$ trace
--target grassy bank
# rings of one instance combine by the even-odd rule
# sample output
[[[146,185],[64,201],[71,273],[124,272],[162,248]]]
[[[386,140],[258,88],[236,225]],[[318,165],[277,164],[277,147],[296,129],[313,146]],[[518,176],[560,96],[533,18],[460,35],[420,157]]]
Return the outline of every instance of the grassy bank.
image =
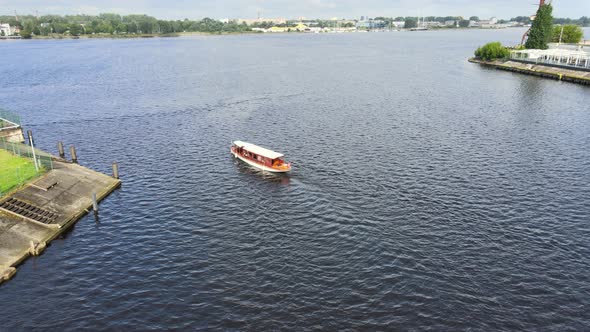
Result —
[[[38,174],[32,161],[28,159],[15,156],[4,150],[0,150],[0,196],[12,189],[25,183],[29,180],[36,177]]]

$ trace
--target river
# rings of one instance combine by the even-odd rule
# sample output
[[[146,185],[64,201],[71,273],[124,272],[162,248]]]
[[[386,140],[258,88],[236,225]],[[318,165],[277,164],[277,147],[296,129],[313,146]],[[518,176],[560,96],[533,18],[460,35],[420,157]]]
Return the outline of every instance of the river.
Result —
[[[67,235],[53,242],[42,255],[25,261],[14,279],[0,286],[1,330],[138,330],[161,329],[184,330],[585,330],[590,322],[590,93],[589,87],[484,68],[466,61],[475,48],[489,41],[519,42],[522,29],[379,33],[204,36],[160,39],[1,41],[0,106],[20,114],[41,148],[55,153],[58,140],[77,147],[81,164],[109,174],[112,160],[120,163],[123,186],[100,205],[100,220],[87,215]],[[229,144],[238,138],[285,153],[295,168],[289,176],[264,175],[231,158]]]

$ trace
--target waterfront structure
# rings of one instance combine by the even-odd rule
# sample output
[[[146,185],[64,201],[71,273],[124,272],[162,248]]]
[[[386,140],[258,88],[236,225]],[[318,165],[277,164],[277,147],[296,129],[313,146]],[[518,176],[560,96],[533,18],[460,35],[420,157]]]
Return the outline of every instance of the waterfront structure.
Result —
[[[381,20],[375,20],[369,19],[371,20],[359,21],[356,25],[357,29],[365,29],[369,30],[376,29],[382,29],[386,27],[386,22]]]
[[[472,21],[472,19],[469,23],[469,27],[479,28],[486,29],[497,29],[513,27],[518,26],[523,26],[520,23],[511,21],[512,22],[504,23],[498,23],[498,19],[494,17],[493,17],[488,20]]]
[[[282,24],[286,24],[287,20],[284,18],[264,18],[260,17],[262,18],[252,19],[238,19],[235,21],[239,24],[246,23],[247,25],[260,24],[258,23],[268,22],[279,25]]]
[[[405,24],[405,21],[392,21],[391,24],[391,26],[397,29],[401,29],[404,28]]]
[[[24,138],[21,126],[20,117],[17,115],[7,111],[0,109],[0,140],[5,140],[9,142],[23,142]]]
[[[8,187],[8,191],[0,192],[0,284],[10,279],[15,275],[17,266],[29,257],[40,255],[49,243],[71,228],[82,216],[93,210],[98,219],[98,203],[121,185],[118,164],[113,162],[113,177],[99,173],[77,164],[76,149],[71,145],[72,162],[66,162],[62,143],[58,143],[59,158],[34,147],[32,133],[28,131],[28,144],[23,144],[21,123],[16,115],[0,110],[0,151],[4,155],[34,163],[36,174],[31,178],[22,178],[16,184],[16,188]],[[15,168],[16,177],[19,178],[18,172],[23,168]],[[11,136],[2,136],[7,132]]]
[[[260,31],[277,33],[292,32],[312,32],[312,29],[311,29],[307,26],[301,23],[300,23],[295,26],[291,27],[284,27],[274,26],[270,28],[265,30]],[[313,32],[318,32],[322,29],[318,27],[318,28],[314,29]]]
[[[562,81],[585,85],[590,85],[590,70],[586,70],[582,68],[560,66],[542,63],[534,63],[517,59],[513,60],[498,59],[491,61],[487,61],[470,57],[469,62],[475,63],[501,70],[525,74]]]
[[[538,64],[542,64],[561,67],[585,70],[590,70],[590,53],[584,51],[563,49],[550,49],[546,50],[530,49],[524,50],[512,51],[509,57],[513,60]]]
[[[5,24],[0,24],[0,36],[10,36],[14,34],[16,30],[16,29],[11,28],[11,26],[7,23]]]

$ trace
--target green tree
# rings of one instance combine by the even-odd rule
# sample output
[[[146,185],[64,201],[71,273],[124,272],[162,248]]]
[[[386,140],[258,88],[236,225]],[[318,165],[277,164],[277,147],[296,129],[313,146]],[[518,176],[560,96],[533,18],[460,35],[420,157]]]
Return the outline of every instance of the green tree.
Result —
[[[479,48],[475,52],[475,56],[484,60],[488,61],[505,58],[510,55],[510,51],[499,42],[491,42]]]
[[[134,34],[138,32],[138,26],[136,22],[129,22],[131,23],[127,23],[127,29],[128,33],[130,33]]]
[[[116,30],[117,30],[117,33],[127,33],[128,27],[127,25],[123,23],[119,23]]]
[[[32,37],[32,32],[28,30],[21,30],[20,35],[23,39],[31,39]]]
[[[471,21],[478,21],[480,20],[478,16],[472,16],[468,19]]]
[[[40,29],[40,34],[44,36],[48,36],[51,31],[51,28],[48,26],[42,26]]]
[[[418,22],[416,18],[406,18],[404,22],[404,27],[407,29],[416,28],[418,24]]]
[[[0,32],[0,36],[4,37],[5,35],[5,34],[4,30],[1,30]]]
[[[540,7],[534,20],[525,45],[526,49],[548,49],[548,44],[552,40],[553,27],[552,7],[549,3]]]
[[[72,36],[78,36],[83,33],[83,29],[81,25],[76,23],[73,23],[69,25],[69,31]]]
[[[576,25],[566,25],[562,26],[556,25],[554,27],[552,41],[555,42],[570,43],[575,44],[579,43],[582,39],[584,34],[582,29]]]
[[[64,32],[68,30],[68,25],[64,23],[58,22],[54,22],[56,23],[52,23],[53,32],[58,33],[56,34],[61,34],[66,33]]]
[[[111,24],[110,21],[104,21],[100,23],[95,30],[97,32],[102,33],[113,34],[114,30],[114,29]]]
[[[468,20],[460,20],[459,22],[459,26],[463,28],[469,27],[470,21]]]

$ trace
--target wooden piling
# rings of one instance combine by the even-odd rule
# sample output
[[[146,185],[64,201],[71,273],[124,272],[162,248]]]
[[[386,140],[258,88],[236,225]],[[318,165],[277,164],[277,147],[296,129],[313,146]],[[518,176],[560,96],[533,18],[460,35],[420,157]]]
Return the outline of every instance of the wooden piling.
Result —
[[[95,191],[92,196],[93,210],[95,215],[98,214],[98,210],[97,197]]]
[[[58,142],[58,151],[60,158],[64,159],[65,158],[65,154],[63,142],[59,141],[61,142]]]
[[[113,178],[118,179],[119,179],[119,169],[118,164],[117,162],[113,162],[112,166],[113,174]]]
[[[72,162],[74,163],[78,163],[78,160],[75,146],[71,145],[73,146],[70,146],[70,153],[72,158]]]
[[[33,133],[32,135],[32,130],[27,130],[27,132],[29,139],[30,144],[32,145],[34,144]]]

